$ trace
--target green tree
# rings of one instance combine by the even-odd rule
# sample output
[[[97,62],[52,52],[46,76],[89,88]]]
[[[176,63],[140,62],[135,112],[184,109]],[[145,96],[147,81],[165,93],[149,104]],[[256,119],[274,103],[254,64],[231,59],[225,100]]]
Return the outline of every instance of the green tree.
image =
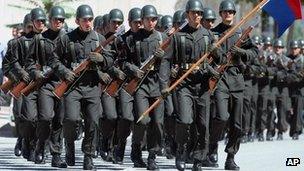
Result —
[[[11,4],[7,5],[9,6],[25,10],[29,11],[33,8],[39,7],[45,10],[46,13],[48,14],[50,10],[53,6],[60,6],[64,8],[66,13],[66,17],[69,18],[70,18],[75,15],[75,9],[74,9],[67,5],[65,4],[69,2],[79,1],[81,0],[23,0],[29,4],[29,7],[25,7],[20,5]]]

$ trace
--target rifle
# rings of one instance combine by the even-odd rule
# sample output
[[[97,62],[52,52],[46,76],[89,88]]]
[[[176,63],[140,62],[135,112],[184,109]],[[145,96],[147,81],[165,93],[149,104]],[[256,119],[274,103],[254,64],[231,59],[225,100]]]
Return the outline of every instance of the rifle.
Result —
[[[241,21],[234,26],[229,30],[227,34],[226,34],[220,39],[216,42],[216,46],[218,47],[229,37],[242,25],[248,20],[252,17],[265,5],[270,1],[268,0],[262,0],[259,4],[254,7],[245,17],[241,19]],[[196,67],[206,60],[206,59],[210,54],[210,52],[208,52],[202,56],[201,57],[196,63],[192,65],[190,69],[175,82],[168,88],[168,94],[180,84],[187,76],[191,74],[193,70],[195,70]],[[166,96],[159,96],[156,101],[143,113],[142,114],[137,121],[137,124],[141,120],[153,110]]]
[[[36,80],[32,80],[25,88],[21,90],[21,94],[25,96],[27,96],[32,92],[40,88],[48,79],[49,78],[50,78],[53,73],[53,70],[51,69],[46,70],[43,74],[43,78]]]
[[[229,61],[225,64],[219,65],[216,69],[216,71],[222,75],[225,71],[227,69],[228,65],[230,65],[232,61],[232,55],[230,51],[227,54],[227,61]],[[243,33],[241,37],[236,41],[235,46],[240,47],[241,43],[245,40],[253,29],[254,28],[253,26],[249,26]],[[209,78],[209,92],[213,92],[216,87],[216,85],[219,80],[219,78],[217,78],[213,76],[214,77]]]
[[[10,91],[10,95],[11,94],[13,98],[18,99],[20,98],[21,94],[21,90],[23,90],[28,84],[28,83],[22,80]]]
[[[12,80],[8,79],[7,81],[0,86],[0,90],[2,90],[5,94],[9,92],[11,89],[12,91],[12,89],[14,86],[14,82]]]
[[[77,81],[81,80],[79,78],[74,81],[75,82],[70,82],[66,80],[62,80],[60,84],[55,87],[53,94],[59,99],[62,97],[69,87],[71,85],[75,85]],[[116,38],[116,37],[124,32],[124,27],[122,24],[117,30],[117,32],[116,33],[112,35],[98,46],[93,52],[97,52],[98,53],[105,50],[104,47],[106,46]],[[73,71],[75,75],[80,77],[85,74],[82,74],[82,72],[86,72],[86,71],[91,63],[91,61],[87,58],[76,67]],[[70,89],[72,88],[71,86]]]
[[[136,77],[130,80],[124,87],[124,88],[128,94],[133,95],[137,90],[141,84],[147,76],[149,73],[149,72],[153,66],[156,60],[156,57],[153,55],[152,55],[141,65],[140,70],[142,70],[145,74],[146,75],[142,78],[138,78]],[[174,34],[178,32],[188,24],[188,23],[187,19],[180,27],[175,30],[174,31],[160,46],[161,49],[164,50],[168,47],[172,38]]]
[[[108,95],[112,96],[112,97],[116,95],[118,91],[122,88],[123,84],[127,82],[127,79],[123,80],[121,80],[117,78],[118,79],[114,79],[110,82],[111,83],[107,85],[104,91],[105,93],[106,91]],[[174,28],[170,27],[164,31],[164,33],[168,33],[169,35],[169,36],[173,34],[174,33]],[[144,78],[148,75],[146,74],[144,74],[146,75],[142,78]],[[142,83],[137,84],[139,85]],[[145,79],[140,79],[143,80]],[[128,93],[130,94],[129,91]],[[172,30],[173,32],[171,32]]]

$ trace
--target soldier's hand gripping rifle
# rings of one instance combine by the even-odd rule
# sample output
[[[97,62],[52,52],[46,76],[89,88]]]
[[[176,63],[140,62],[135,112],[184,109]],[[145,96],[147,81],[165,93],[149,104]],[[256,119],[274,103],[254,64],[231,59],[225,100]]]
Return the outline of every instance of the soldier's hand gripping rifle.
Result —
[[[232,55],[230,50],[227,54],[227,63],[220,65],[216,68],[216,71],[220,74],[222,75],[230,64],[231,64],[232,60]],[[242,36],[236,41],[235,46],[240,47],[241,45],[244,41],[246,39],[250,36],[249,35],[253,29],[254,28],[253,26],[249,26],[242,34]],[[213,92],[215,88],[218,81],[219,81],[220,77],[216,77],[212,76],[214,77],[209,78],[209,92]]]
[[[124,89],[128,94],[133,95],[137,90],[143,81],[147,76],[150,70],[153,66],[156,60],[156,56],[154,54],[144,61],[145,62],[141,65],[140,70],[142,70],[145,74],[145,76],[141,78],[138,78],[136,77],[130,80],[124,87]],[[174,32],[161,44],[159,48],[163,50],[165,50],[169,45],[173,35],[178,32],[188,24],[188,23],[187,19],[178,29],[174,30]]]
[[[0,86],[0,90],[4,92],[5,94],[9,92],[9,91],[13,89],[14,85],[14,81],[13,81],[9,79],[1,85]]]
[[[53,70],[49,67],[47,67],[47,69],[43,71],[42,76],[43,74],[43,77],[39,79],[35,80],[32,80],[25,88],[21,90],[21,94],[25,96],[27,96],[32,92],[38,89],[50,78],[53,73]]]
[[[248,20],[256,14],[263,6],[269,2],[269,0],[262,0],[258,5],[254,7],[254,9],[248,13],[245,17],[241,19],[241,21],[231,28],[228,32],[228,33],[223,36],[220,40],[216,42],[216,47],[218,47],[229,37],[241,26]],[[167,94],[169,95],[171,91],[177,87],[182,81],[196,69],[198,65],[199,65],[207,59],[210,54],[210,52],[208,52],[202,56],[196,63],[192,65],[190,69],[175,82],[167,89]],[[157,99],[140,117],[137,121],[137,123],[141,120],[153,110],[165,97],[166,96],[161,96],[157,98]]]
[[[54,89],[53,93],[56,97],[60,99],[68,89],[70,85],[75,85],[80,79],[84,74],[88,68],[91,62],[90,59],[87,58],[76,67],[73,71],[76,76],[78,76],[78,77],[74,82],[70,82],[66,80],[62,80],[60,84]],[[99,45],[93,52],[98,52],[98,53],[104,50],[105,45],[106,46],[116,38],[116,37],[124,32],[124,27],[122,24],[117,30],[117,32],[111,36]],[[71,89],[73,86],[70,87],[70,88]]]
[[[122,80],[118,78],[114,79],[110,82],[111,83],[107,85],[104,91],[105,92],[109,95],[112,96],[112,97],[116,95],[117,93],[127,81],[129,79]],[[175,32],[174,28],[170,27],[163,32],[170,36],[174,33],[174,30]],[[143,80],[147,75],[147,73],[145,73],[144,77],[143,76],[141,80]],[[140,84],[141,83],[137,84],[140,85]]]

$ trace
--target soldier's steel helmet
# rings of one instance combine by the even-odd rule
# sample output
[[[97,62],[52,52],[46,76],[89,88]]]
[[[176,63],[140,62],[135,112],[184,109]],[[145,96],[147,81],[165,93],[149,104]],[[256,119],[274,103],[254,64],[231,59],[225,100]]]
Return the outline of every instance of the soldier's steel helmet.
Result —
[[[111,21],[123,22],[124,20],[123,12],[119,9],[112,9],[109,14],[110,20]]]
[[[23,21],[23,27],[25,28],[27,25],[32,24],[31,18],[31,14],[29,13],[25,15]]]
[[[141,9],[139,8],[133,8],[129,11],[128,16],[128,20],[131,21],[141,21]]]
[[[221,13],[223,11],[234,11],[235,14],[236,12],[235,3],[233,1],[229,0],[225,0],[221,2],[219,8],[219,12]]]
[[[88,5],[80,5],[77,9],[76,13],[76,17],[77,19],[82,18],[92,18],[94,17],[93,12],[90,6]]]
[[[46,20],[46,15],[44,11],[40,8],[35,8],[33,9],[32,9],[30,13],[31,15],[31,19],[32,21],[37,20]]]
[[[298,41],[297,40],[293,40],[289,42],[289,47],[292,48],[300,48],[300,45]]]
[[[161,20],[161,27],[165,29],[172,27],[173,23],[173,17],[169,15],[166,15],[162,17]]]
[[[94,28],[99,27],[101,27],[102,26],[103,18],[101,15],[99,15],[95,17],[93,24]]]
[[[210,8],[204,8],[203,13],[203,19],[210,20],[215,20],[216,19],[216,15],[215,11]]]
[[[264,37],[263,41],[264,45],[272,45],[272,38],[268,36],[267,36],[265,37]]]
[[[65,12],[63,8],[59,6],[55,6],[50,9],[49,18],[54,18],[65,19],[66,17],[66,16]]]
[[[186,9],[187,13],[189,11],[199,11],[203,12],[203,5],[201,1],[202,0],[189,0],[186,5]]]
[[[182,16],[184,12],[183,10],[179,10],[175,12],[173,16],[173,23],[181,23],[182,21]]]
[[[276,39],[273,44],[274,47],[284,47],[283,41],[280,39]]]
[[[261,40],[260,36],[256,35],[255,34],[252,38],[253,42],[256,44],[261,44]]]
[[[141,18],[152,17],[158,17],[158,15],[157,11],[155,7],[151,5],[147,5],[143,7],[141,11]]]

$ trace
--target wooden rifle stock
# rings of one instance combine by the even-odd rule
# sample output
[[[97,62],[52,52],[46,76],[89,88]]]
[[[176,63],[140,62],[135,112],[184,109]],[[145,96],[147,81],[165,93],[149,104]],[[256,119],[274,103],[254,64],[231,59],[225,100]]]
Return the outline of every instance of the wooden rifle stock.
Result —
[[[0,90],[2,90],[5,94],[9,92],[9,91],[13,89],[14,85],[14,82],[12,80],[8,79],[7,81],[0,86]]]
[[[22,80],[22,81],[19,82],[10,92],[10,93],[15,99],[19,99],[21,95],[21,91],[28,85],[27,82],[26,82]]]
[[[62,80],[60,84],[57,86],[55,88],[53,92],[53,93],[56,97],[60,99],[62,97],[69,87],[73,82],[70,82],[66,80]],[[116,33],[112,35],[107,39],[100,44],[93,52],[99,52],[103,51],[105,46],[106,46],[116,38],[124,29],[125,28],[123,28]],[[79,65],[74,71],[73,69],[74,74],[77,76],[81,75],[81,73],[86,71],[89,66],[91,62],[88,58],[81,63]],[[79,80],[78,78],[76,81]]]
[[[253,26],[249,26],[242,34],[242,36],[236,41],[235,46],[240,47],[242,42],[246,39],[254,28]],[[222,75],[225,71],[230,63],[231,63],[232,57],[232,55],[230,51],[227,54],[227,63],[219,66],[218,67],[216,70],[218,73]],[[219,80],[219,78],[213,77],[212,76],[209,80],[209,92],[213,92],[216,87],[217,83]]]
[[[130,80],[124,87],[125,90],[128,94],[133,95],[137,90],[141,83],[142,83],[143,79],[145,79],[147,75],[150,70],[150,69],[154,64],[156,60],[156,56],[152,55],[146,60],[140,68],[145,74],[146,75],[142,78],[138,78],[136,77]],[[163,50],[165,50],[169,45],[174,34],[178,32],[188,24],[188,21],[187,21],[183,23],[179,28],[175,29],[174,30],[165,40],[160,46],[159,48]]]

